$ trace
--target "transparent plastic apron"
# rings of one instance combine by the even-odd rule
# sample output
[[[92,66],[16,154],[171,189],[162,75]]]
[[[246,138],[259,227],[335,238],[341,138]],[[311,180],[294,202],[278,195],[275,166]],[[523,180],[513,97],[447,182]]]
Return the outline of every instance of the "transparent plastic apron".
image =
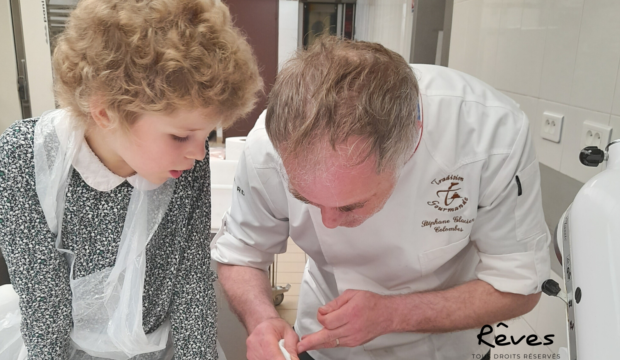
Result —
[[[34,150],[36,181],[36,191],[49,227],[57,235],[56,248],[66,256],[71,270],[70,283],[72,294],[72,304],[73,328],[70,335],[72,348],[70,359],[94,359],[99,358],[125,360],[140,354],[139,359],[168,359],[172,357],[172,344],[169,340],[170,324],[168,319],[153,333],[145,335],[142,324],[142,303],[146,264],[146,247],[166,211],[175,187],[175,180],[171,179],[158,187],[138,176],[129,204],[116,261],[114,266],[78,279],[73,279],[74,253],[62,248],[61,234],[66,192],[70,179],[72,161],[79,150],[84,135],[83,131],[72,129],[69,114],[63,110],[54,110],[44,114],[35,126]],[[23,359],[26,353],[19,331],[20,316],[19,309],[11,309],[7,304],[5,317],[0,318],[0,358],[4,360]],[[12,301],[13,307],[17,306],[17,301]]]

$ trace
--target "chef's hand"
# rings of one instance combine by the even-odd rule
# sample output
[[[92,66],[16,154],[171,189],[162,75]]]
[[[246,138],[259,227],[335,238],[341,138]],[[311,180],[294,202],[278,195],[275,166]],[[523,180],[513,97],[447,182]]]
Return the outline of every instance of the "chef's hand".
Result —
[[[394,331],[394,321],[385,297],[369,291],[353,290],[346,290],[344,293],[329,303],[319,308],[317,318],[324,328],[317,332],[304,336],[297,346],[297,351],[300,353],[305,351],[325,348],[342,347],[354,347],[362,345],[377,337]]]
[[[298,336],[287,322],[280,318],[271,318],[262,322],[256,326],[246,341],[247,349],[247,360],[285,360],[278,343],[281,339],[285,339],[284,346],[289,353],[292,360],[299,360],[296,349],[298,341]]]

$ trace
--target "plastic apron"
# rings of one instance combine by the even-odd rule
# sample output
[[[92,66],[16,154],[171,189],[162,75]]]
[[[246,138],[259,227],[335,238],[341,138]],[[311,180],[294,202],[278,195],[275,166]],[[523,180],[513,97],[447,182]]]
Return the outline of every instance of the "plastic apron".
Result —
[[[49,227],[57,235],[56,248],[65,255],[71,270],[70,285],[72,292],[72,313],[74,325],[70,335],[71,341],[70,360],[99,358],[125,360],[141,354],[140,359],[171,359],[173,354],[172,343],[170,339],[170,323],[168,319],[153,333],[145,335],[142,324],[142,302],[146,265],[146,247],[166,211],[175,187],[175,179],[170,179],[159,187],[138,176],[129,204],[116,261],[114,266],[78,279],[73,279],[74,253],[62,248],[61,234],[66,192],[69,183],[73,160],[83,141],[84,131],[71,128],[70,114],[63,110],[53,110],[42,115],[35,128],[34,143],[34,155],[36,179],[36,191]],[[21,318],[16,297],[6,296],[7,290],[3,285],[5,296],[0,300],[0,341],[0,358],[4,360],[25,359],[27,354],[19,329]]]

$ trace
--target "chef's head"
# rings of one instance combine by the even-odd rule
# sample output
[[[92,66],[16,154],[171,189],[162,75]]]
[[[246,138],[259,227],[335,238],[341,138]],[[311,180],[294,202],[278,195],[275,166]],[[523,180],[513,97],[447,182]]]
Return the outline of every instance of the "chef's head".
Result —
[[[282,159],[289,181],[289,190],[297,199],[320,208],[324,225],[329,228],[358,226],[381,209],[392,194],[402,168],[413,154],[418,132],[416,121],[418,114],[418,84],[410,67],[400,55],[376,43],[349,41],[325,36],[308,49],[297,53],[282,69],[270,94],[266,120],[266,129],[271,141]]]

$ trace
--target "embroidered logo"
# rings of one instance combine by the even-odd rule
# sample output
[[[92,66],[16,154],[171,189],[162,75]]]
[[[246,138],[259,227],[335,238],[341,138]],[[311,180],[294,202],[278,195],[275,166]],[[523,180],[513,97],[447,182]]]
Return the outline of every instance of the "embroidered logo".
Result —
[[[435,179],[430,183],[441,187],[441,189],[436,191],[436,196],[439,200],[428,201],[427,204],[442,212],[453,212],[461,209],[468,203],[468,198],[462,195],[462,189],[461,184],[464,180],[463,178],[457,175],[449,175],[441,179]]]

